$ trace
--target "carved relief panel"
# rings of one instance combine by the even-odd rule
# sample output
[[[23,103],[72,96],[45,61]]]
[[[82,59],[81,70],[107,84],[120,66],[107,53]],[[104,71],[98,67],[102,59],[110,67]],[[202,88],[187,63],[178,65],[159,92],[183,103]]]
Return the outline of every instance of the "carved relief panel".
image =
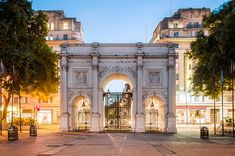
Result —
[[[80,71],[76,73],[75,76],[78,84],[87,84],[87,72],[82,72]]]
[[[90,86],[91,80],[91,70],[90,72],[89,68],[73,68],[72,70],[70,79],[68,79],[72,82],[69,82],[70,86],[69,84],[70,88],[82,88],[86,87],[85,88]]]
[[[160,82],[160,72],[149,72],[148,76],[149,80],[150,83],[159,84]]]
[[[164,85],[164,70],[160,68],[145,68],[144,71],[143,75],[144,74],[143,78],[144,82],[143,82],[146,87],[149,88],[154,88],[158,87],[156,88],[163,87]]]

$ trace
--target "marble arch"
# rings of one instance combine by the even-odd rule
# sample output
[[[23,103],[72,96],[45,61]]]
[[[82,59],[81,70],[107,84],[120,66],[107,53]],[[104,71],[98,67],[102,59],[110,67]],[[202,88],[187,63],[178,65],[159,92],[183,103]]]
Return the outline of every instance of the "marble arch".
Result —
[[[131,130],[137,132],[142,132],[146,131],[145,126],[145,101],[151,96],[157,96],[162,102],[164,106],[164,132],[172,133],[176,133],[175,98],[175,60],[177,56],[174,49],[174,45],[170,43],[162,44],[144,44],[139,42],[135,44],[103,44],[99,43],[85,44],[67,44],[61,45],[61,97],[61,120],[60,127],[61,131],[72,131],[74,128],[74,113],[72,110],[74,100],[78,95],[86,96],[90,104],[91,111],[90,118],[90,126],[89,131],[96,132],[103,131],[104,127],[103,118],[104,120],[103,101],[103,89],[107,82],[114,78],[122,79],[130,83],[133,93],[133,116],[132,120],[133,124]]]

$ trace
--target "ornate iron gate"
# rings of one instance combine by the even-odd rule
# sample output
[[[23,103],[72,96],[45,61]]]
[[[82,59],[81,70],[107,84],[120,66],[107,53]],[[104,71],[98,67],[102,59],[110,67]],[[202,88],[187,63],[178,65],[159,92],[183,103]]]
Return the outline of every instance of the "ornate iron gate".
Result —
[[[131,95],[130,93],[120,92],[108,92],[104,94],[105,100],[105,126],[106,130],[130,130],[131,128]]]

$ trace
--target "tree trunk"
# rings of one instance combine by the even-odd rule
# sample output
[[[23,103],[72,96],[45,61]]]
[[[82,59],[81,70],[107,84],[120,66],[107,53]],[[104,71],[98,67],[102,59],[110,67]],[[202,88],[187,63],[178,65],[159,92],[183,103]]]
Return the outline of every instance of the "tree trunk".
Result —
[[[5,106],[4,104],[3,116],[2,119],[3,121],[6,120],[7,115],[8,111],[8,106],[10,102],[10,93],[7,93],[7,95],[4,95],[4,102]]]

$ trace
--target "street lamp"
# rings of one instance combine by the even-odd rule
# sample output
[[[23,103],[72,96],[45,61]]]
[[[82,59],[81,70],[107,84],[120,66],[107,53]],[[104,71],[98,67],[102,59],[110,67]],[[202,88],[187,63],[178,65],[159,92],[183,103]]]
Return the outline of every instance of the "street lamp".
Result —
[[[235,70],[234,65],[235,67],[235,62],[231,60],[231,70],[232,84],[232,132],[233,138],[235,136],[234,123],[234,84]]]
[[[85,106],[84,96],[83,98],[82,105],[82,109],[84,113],[84,117],[85,123],[84,121],[85,127],[85,131],[87,128],[87,116],[86,118],[87,113],[85,109],[86,105]]]
[[[83,98],[82,107],[84,108],[85,107],[84,96]]]
[[[157,126],[156,124],[157,128],[156,126],[158,132],[158,114],[159,116],[158,111],[156,108],[157,121]]]
[[[152,126],[152,120],[151,122],[152,115],[152,111],[154,107],[153,99],[152,97],[152,102],[150,106],[150,123],[149,121],[150,131],[152,129],[151,124]]]

